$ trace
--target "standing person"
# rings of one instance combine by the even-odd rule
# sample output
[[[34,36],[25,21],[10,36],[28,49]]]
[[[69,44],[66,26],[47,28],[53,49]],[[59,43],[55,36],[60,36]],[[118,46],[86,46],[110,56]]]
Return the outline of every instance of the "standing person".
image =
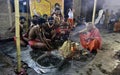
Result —
[[[108,9],[106,9],[105,14],[105,18],[104,22],[105,28],[109,29],[108,28],[109,21],[110,17],[110,14]]]
[[[61,7],[59,3],[55,3],[52,13],[52,14],[56,12],[57,10],[58,8],[61,13]]]
[[[72,29],[74,24],[73,19],[73,12],[71,8],[69,8],[68,17],[68,21],[70,25],[71,29]]]
[[[110,33],[113,32],[115,21],[116,23],[116,17],[117,19],[116,15],[112,9],[110,16],[109,25],[108,24],[108,29]]]
[[[99,25],[100,23],[100,28],[103,28],[104,24],[105,17],[104,12],[100,20]]]
[[[116,14],[117,16],[117,20],[120,20],[120,9],[119,8]]]

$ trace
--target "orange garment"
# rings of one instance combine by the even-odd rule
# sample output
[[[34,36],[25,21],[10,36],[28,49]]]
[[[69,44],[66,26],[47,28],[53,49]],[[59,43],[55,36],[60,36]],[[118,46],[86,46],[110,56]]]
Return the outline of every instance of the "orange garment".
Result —
[[[116,32],[120,31],[120,22],[118,22],[114,24],[114,31]]]
[[[72,28],[74,24],[74,22],[72,18],[68,18],[68,23],[70,23],[70,27]]]
[[[101,48],[101,46],[102,40],[98,29],[96,28],[95,28],[89,32],[85,34],[80,34],[80,41],[83,48],[90,50],[90,53],[92,50],[96,50]],[[94,39],[87,40],[85,39],[91,38],[93,37]]]

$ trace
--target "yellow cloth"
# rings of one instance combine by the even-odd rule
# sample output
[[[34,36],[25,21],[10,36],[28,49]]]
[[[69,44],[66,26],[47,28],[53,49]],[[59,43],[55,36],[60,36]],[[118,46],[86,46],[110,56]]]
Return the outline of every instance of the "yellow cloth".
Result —
[[[59,48],[60,51],[64,58],[65,57],[66,58],[71,52],[71,41],[69,39],[67,42],[66,40],[60,49]]]

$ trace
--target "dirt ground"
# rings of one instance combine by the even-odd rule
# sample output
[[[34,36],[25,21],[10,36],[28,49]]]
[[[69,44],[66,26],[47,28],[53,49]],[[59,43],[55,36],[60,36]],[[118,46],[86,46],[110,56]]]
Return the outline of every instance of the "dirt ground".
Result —
[[[65,70],[59,73],[57,75],[115,75],[120,75],[120,55],[119,53],[117,58],[116,59],[115,55],[119,50],[120,52],[120,41],[119,36],[120,38],[120,33],[107,33],[109,32],[105,29],[100,29],[101,35],[103,39],[103,42],[101,50],[99,50],[97,55],[92,59],[88,59],[87,61],[71,61],[70,60],[71,64],[70,68],[67,68],[67,70]],[[13,64],[9,58],[3,54],[4,55],[0,54],[1,55],[0,58],[2,62],[0,62],[0,75],[14,75],[12,65],[13,67]],[[78,43],[79,41],[79,37],[74,37],[77,39],[75,39]],[[30,75],[34,74],[35,75],[37,74],[33,73],[32,74],[28,74]],[[53,74],[46,74],[49,75],[53,75]],[[4,48],[2,49],[0,50],[2,50],[6,49]],[[8,58],[10,60],[5,60]],[[0,47],[2,48],[1,45]],[[6,67],[7,64],[7,69]],[[10,73],[12,74],[7,74]],[[55,75],[56,75],[55,73],[54,75]]]
[[[120,41],[119,36],[120,38],[120,33],[107,33],[109,32],[105,29],[100,29],[101,37],[102,35],[102,39],[103,43],[102,41],[102,46],[101,50],[98,51],[98,53],[92,61],[91,61],[83,67],[79,69],[79,72],[78,70],[76,74],[75,73],[74,71],[74,74],[70,74],[70,75],[120,75],[120,70],[119,72],[120,68],[120,64],[119,66],[120,62],[119,60],[120,58],[120,54],[117,55],[119,55],[116,59],[115,56],[116,52],[119,52],[120,50]]]

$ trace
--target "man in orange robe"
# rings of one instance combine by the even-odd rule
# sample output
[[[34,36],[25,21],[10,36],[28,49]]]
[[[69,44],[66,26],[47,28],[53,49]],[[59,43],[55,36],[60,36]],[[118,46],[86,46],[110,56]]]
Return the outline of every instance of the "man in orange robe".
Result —
[[[83,48],[87,49],[88,50],[93,53],[97,53],[97,49],[100,49],[101,47],[102,39],[99,31],[92,23],[88,23],[88,25],[86,27],[86,32],[82,31],[81,33],[80,31],[80,42]]]

